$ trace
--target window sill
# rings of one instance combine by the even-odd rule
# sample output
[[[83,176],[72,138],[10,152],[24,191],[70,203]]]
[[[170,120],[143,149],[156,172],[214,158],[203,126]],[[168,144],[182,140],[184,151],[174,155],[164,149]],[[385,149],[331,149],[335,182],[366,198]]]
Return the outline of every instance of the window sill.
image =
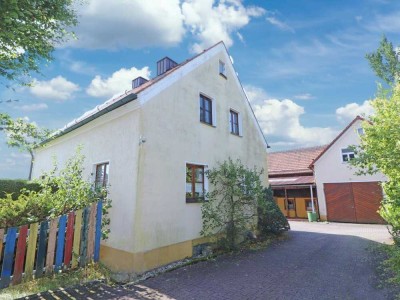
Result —
[[[225,79],[226,80],[227,80],[227,76],[225,74],[221,73],[218,74]]]
[[[240,138],[244,136],[231,132],[230,131],[231,135],[238,137],[240,137]]]
[[[191,198],[186,198],[186,203],[203,203],[207,201],[203,199]]]
[[[200,121],[200,123],[206,125],[210,127],[216,128],[216,126],[212,124],[210,124],[206,122]]]

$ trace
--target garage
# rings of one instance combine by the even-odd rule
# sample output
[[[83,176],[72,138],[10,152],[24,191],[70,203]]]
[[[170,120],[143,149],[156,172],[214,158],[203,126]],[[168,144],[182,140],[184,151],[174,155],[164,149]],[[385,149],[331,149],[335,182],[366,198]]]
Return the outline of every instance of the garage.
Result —
[[[384,224],[385,222],[376,211],[379,209],[382,198],[382,190],[379,182],[351,182],[349,183],[324,183],[324,191],[327,209],[327,219],[330,221],[360,223],[369,223]]]

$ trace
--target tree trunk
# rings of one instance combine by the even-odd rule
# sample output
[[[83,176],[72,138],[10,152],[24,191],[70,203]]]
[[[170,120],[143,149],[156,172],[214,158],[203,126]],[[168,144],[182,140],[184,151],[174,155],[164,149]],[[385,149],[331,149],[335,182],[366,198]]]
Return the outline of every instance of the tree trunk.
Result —
[[[31,159],[30,165],[30,169],[29,173],[28,180],[31,180],[32,178],[33,163],[34,161],[34,155],[32,151],[30,151]]]

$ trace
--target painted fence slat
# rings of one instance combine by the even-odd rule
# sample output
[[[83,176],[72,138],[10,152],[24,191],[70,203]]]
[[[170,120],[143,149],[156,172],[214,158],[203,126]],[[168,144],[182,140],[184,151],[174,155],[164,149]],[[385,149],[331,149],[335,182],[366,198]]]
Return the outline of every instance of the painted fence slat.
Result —
[[[98,262],[100,257],[100,248],[102,216],[102,200],[88,207],[48,221],[15,227],[0,229],[0,289],[36,278],[42,277],[44,273],[49,274],[65,269],[74,268],[78,266],[83,267],[88,263],[92,261]]]
[[[66,219],[66,215],[64,215],[60,217],[59,222],[56,251],[55,266],[55,271],[58,272],[61,268],[63,260],[64,247],[65,239]]]
[[[97,262],[99,261],[100,247],[100,243],[102,232],[101,233],[102,214],[102,201],[99,201],[97,205],[96,222],[95,244],[94,247],[94,261]]]
[[[39,239],[37,252],[36,265],[35,278],[43,277],[44,269],[46,252],[47,236],[48,225],[48,221],[43,221],[40,225]]]
[[[29,230],[28,246],[26,258],[25,269],[25,279],[29,280],[33,278],[33,271],[35,255],[38,231],[38,223],[34,223],[30,225]]]
[[[24,225],[20,227],[19,232],[15,261],[12,283],[14,285],[19,284],[22,280],[22,275],[25,257],[26,250],[26,246],[28,230],[28,225]]]
[[[88,231],[89,213],[89,208],[85,208],[83,211],[83,215],[82,222],[83,220],[81,239],[80,258],[79,262],[79,266],[82,267],[86,265],[87,244]]]
[[[4,233],[4,229],[0,229],[0,264],[2,260],[2,251],[3,247]]]
[[[78,266],[78,260],[80,253],[80,247],[81,235],[82,221],[82,217],[83,209],[76,211],[75,216],[75,221],[74,236],[73,245],[72,262],[71,267],[74,268]]]
[[[94,248],[95,229],[96,213],[96,209],[97,203],[93,203],[90,208],[90,212],[88,230],[88,237],[87,256],[87,261],[90,262],[93,260]]]
[[[51,274],[53,271],[54,260],[54,256],[56,241],[57,228],[58,224],[59,218],[55,218],[50,221],[50,227],[49,232],[48,243],[46,259],[46,274]]]
[[[68,215],[66,238],[64,256],[64,268],[69,268],[70,262],[71,262],[72,250],[73,241],[74,225],[74,212],[70,212]]]
[[[0,288],[3,288],[9,286],[12,273],[12,268],[14,257],[15,243],[16,239],[17,229],[16,227],[10,227],[12,228],[8,228],[6,238],[4,253],[2,267],[0,283]]]

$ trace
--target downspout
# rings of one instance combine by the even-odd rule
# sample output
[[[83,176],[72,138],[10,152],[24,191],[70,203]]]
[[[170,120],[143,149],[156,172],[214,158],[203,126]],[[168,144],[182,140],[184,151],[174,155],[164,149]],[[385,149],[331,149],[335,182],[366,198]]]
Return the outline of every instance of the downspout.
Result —
[[[312,212],[315,213],[314,199],[313,194],[313,190],[312,185],[309,186],[310,188],[311,201],[312,207]]]

